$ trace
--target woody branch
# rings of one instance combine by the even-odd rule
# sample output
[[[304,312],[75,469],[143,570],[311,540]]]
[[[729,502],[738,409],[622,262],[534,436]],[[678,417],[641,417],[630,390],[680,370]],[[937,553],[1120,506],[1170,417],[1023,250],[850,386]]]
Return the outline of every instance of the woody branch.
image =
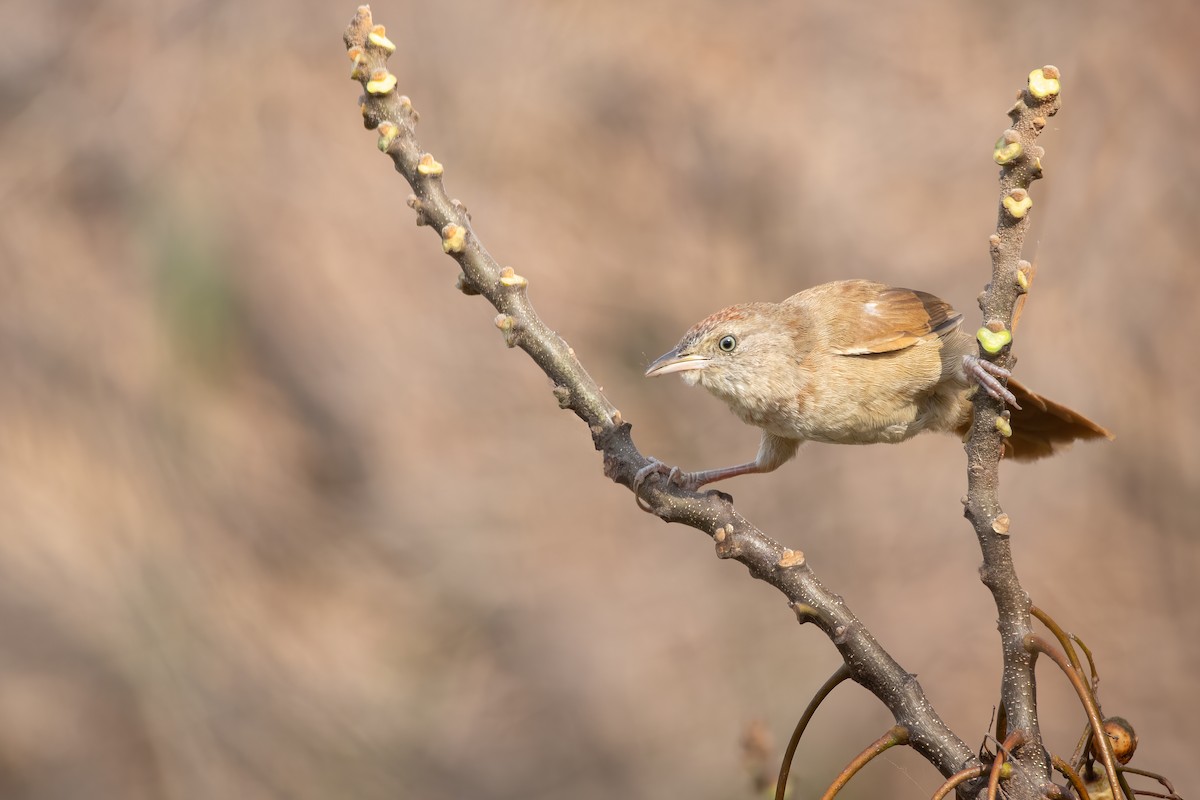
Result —
[[[395,50],[382,27],[373,25],[368,6],[360,7],[343,37],[353,65],[351,77],[363,85],[362,111],[365,127],[378,131],[378,145],[413,189],[409,202],[420,225],[427,225],[440,234],[442,248],[460,267],[459,287],[467,294],[480,294],[500,312],[494,320],[508,346],[522,348],[554,383],[554,394],[562,408],[571,410],[588,425],[595,447],[603,453],[605,475],[630,489],[637,471],[649,463],[632,442],[631,427],[584,369],[571,348],[539,318],[528,299],[528,281],[510,268],[501,268],[472,231],[465,207],[445,193],[442,164],[419,147],[414,134],[418,116],[409,99],[395,92],[397,80],[386,68],[387,57]],[[782,591],[801,622],[813,622],[827,634],[844,659],[853,679],[877,696],[909,734],[909,743],[947,777],[976,762],[971,748],[947,727],[926,699],[916,679],[882,648],[841,599],[819,582],[800,551],[788,549],[755,527],[736,511],[729,496],[715,491],[699,494],[662,481],[642,488],[641,496],[648,510],[665,521],[681,523],[711,535],[720,558],[731,558],[744,564],[752,575]]]
[[[983,556],[981,579],[992,592],[997,609],[1003,656],[1000,715],[1008,730],[999,729],[997,738],[1005,738],[1007,732],[1020,733],[1022,743],[1011,755],[1018,768],[1012,772],[1012,791],[1017,796],[1030,796],[1049,780],[1049,760],[1044,752],[1037,714],[1034,668],[1035,655],[1027,649],[1024,638],[1032,633],[1029,597],[1017,578],[1009,541],[1010,518],[1003,512],[998,499],[999,467],[1004,437],[1012,433],[1004,403],[978,391],[974,399],[974,416],[967,443],[968,487],[964,513],[973,525]],[[996,233],[991,236],[992,278],[979,300],[984,322],[977,335],[981,357],[991,359],[1001,366],[1012,367],[1012,330],[1019,311],[1019,301],[1028,289],[1033,272],[1030,263],[1021,260],[1022,245],[1028,228],[1032,203],[1028,190],[1031,183],[1041,177],[1043,149],[1035,143],[1048,118],[1060,109],[1059,71],[1050,65],[1030,73],[1029,83],[1008,113],[1012,123],[997,142],[993,158],[1001,166],[1000,185],[1001,192]]]

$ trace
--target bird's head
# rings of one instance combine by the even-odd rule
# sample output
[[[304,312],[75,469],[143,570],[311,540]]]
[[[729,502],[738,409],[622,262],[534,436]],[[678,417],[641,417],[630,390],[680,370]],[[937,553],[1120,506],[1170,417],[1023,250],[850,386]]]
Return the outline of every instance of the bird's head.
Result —
[[[675,348],[654,361],[644,374],[648,377],[677,373],[690,385],[699,384],[731,404],[744,403],[751,398],[766,399],[766,395],[780,389],[775,378],[790,365],[793,372],[796,352],[794,334],[781,318],[777,304],[751,303],[728,307],[699,322],[686,333]]]

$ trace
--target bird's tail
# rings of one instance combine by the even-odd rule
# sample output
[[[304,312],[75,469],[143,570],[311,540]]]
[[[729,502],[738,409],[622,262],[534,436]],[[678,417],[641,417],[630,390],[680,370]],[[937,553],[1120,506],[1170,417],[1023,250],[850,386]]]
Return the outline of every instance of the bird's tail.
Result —
[[[1106,429],[1075,411],[1038,395],[1011,377],[1007,383],[1008,389],[1013,392],[1021,409],[1010,409],[1012,434],[1004,440],[1006,458],[1012,458],[1018,461],[1031,461],[1051,455],[1064,449],[1073,441],[1106,438],[1110,440],[1115,437]],[[971,423],[969,418],[958,433],[965,435]]]

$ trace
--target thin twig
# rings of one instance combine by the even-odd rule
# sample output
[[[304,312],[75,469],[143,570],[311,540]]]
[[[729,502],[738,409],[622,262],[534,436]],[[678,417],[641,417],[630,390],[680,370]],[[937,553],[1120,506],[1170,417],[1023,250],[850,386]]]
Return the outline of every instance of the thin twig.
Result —
[[[824,700],[838,685],[851,676],[848,666],[843,663],[818,690],[809,703],[795,727],[783,756],[776,784],[775,800],[784,800],[789,774],[798,745],[808,725],[817,709]]]
[[[1098,689],[1100,680],[1096,664],[1091,650],[1083,641],[1080,637],[1073,633],[1069,635],[1073,642],[1079,645],[1080,649],[1082,649],[1089,666],[1092,689],[1094,694]]]
[[[896,725],[862,751],[841,771],[833,783],[822,796],[821,800],[832,800],[854,775],[873,759],[892,747],[898,745],[906,744],[908,740],[908,731],[902,725]]]
[[[969,780],[982,776],[987,768],[982,764],[967,768],[949,777],[937,790],[931,798],[931,800],[942,800],[952,791],[961,784]]]
[[[1071,784],[1080,800],[1090,800],[1090,796],[1082,779],[1076,771],[1071,766],[1058,756],[1052,756],[1052,764]]]
[[[1050,615],[1035,605],[1030,607],[1030,614],[1044,624],[1053,634],[1059,642],[1073,667],[1082,674],[1082,665],[1076,652],[1070,635],[1064,631]]]
[[[442,249],[461,267],[460,287],[466,294],[480,294],[501,313],[494,319],[508,346],[522,348],[554,382],[554,394],[561,408],[570,409],[588,425],[595,447],[603,452],[605,475],[630,489],[638,471],[651,462],[634,447],[629,425],[577,359],[574,352],[534,311],[527,293],[528,281],[510,268],[502,269],[473,232],[465,206],[448,196],[442,181],[444,166],[418,146],[415,135],[417,116],[409,99],[395,92],[397,80],[386,68],[387,57],[395,50],[382,27],[373,24],[368,6],[360,7],[343,37],[353,65],[351,76],[366,89],[360,103],[365,126],[379,133],[378,145],[414,190],[409,202],[420,224],[429,226],[441,236]],[[820,583],[800,552],[785,548],[739,515],[729,496],[718,491],[690,492],[667,481],[643,486],[640,497],[650,511],[665,521],[685,524],[711,535],[719,557],[736,559],[748,568],[752,576],[778,588],[789,600],[801,622],[815,622],[835,644],[855,681],[876,695],[910,733],[912,746],[944,775],[953,774],[974,760],[969,746],[949,729],[931,706],[915,678],[890,656],[837,596]]]
[[[1007,758],[1011,758],[1013,752],[1021,747],[1025,740],[1025,735],[1020,730],[1011,732],[999,746],[989,773],[986,796],[987,800],[996,800],[1002,768]]]
[[[1173,800],[1182,800],[1177,793],[1171,781],[1161,774],[1142,769],[1124,766],[1118,768],[1120,773],[1125,774],[1134,774],[1153,779],[1159,783],[1170,794],[1166,795]]]

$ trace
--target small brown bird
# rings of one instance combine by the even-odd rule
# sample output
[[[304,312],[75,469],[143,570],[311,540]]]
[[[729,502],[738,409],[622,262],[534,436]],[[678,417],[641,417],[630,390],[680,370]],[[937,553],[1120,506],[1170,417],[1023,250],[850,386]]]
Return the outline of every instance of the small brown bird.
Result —
[[[692,489],[742,474],[771,472],[793,457],[801,443],[808,440],[844,444],[896,443],[928,430],[966,435],[972,419],[971,397],[977,384],[1012,407],[1012,436],[1005,440],[1006,455],[1024,461],[1053,454],[1072,441],[1113,436],[1108,431],[1074,411],[1034,394],[1009,376],[1008,371],[977,357],[975,338],[959,329],[963,317],[944,301],[928,293],[862,280],[846,280],[814,286],[778,303],[746,303],[725,308],[693,326],[675,348],[649,365],[646,377],[678,372],[690,386],[698,383],[726,402],[737,417],[763,431],[756,460],[736,466],[691,473],[670,469],[670,480]],[[656,461],[637,474],[637,487],[653,472],[667,473],[669,469]]]

